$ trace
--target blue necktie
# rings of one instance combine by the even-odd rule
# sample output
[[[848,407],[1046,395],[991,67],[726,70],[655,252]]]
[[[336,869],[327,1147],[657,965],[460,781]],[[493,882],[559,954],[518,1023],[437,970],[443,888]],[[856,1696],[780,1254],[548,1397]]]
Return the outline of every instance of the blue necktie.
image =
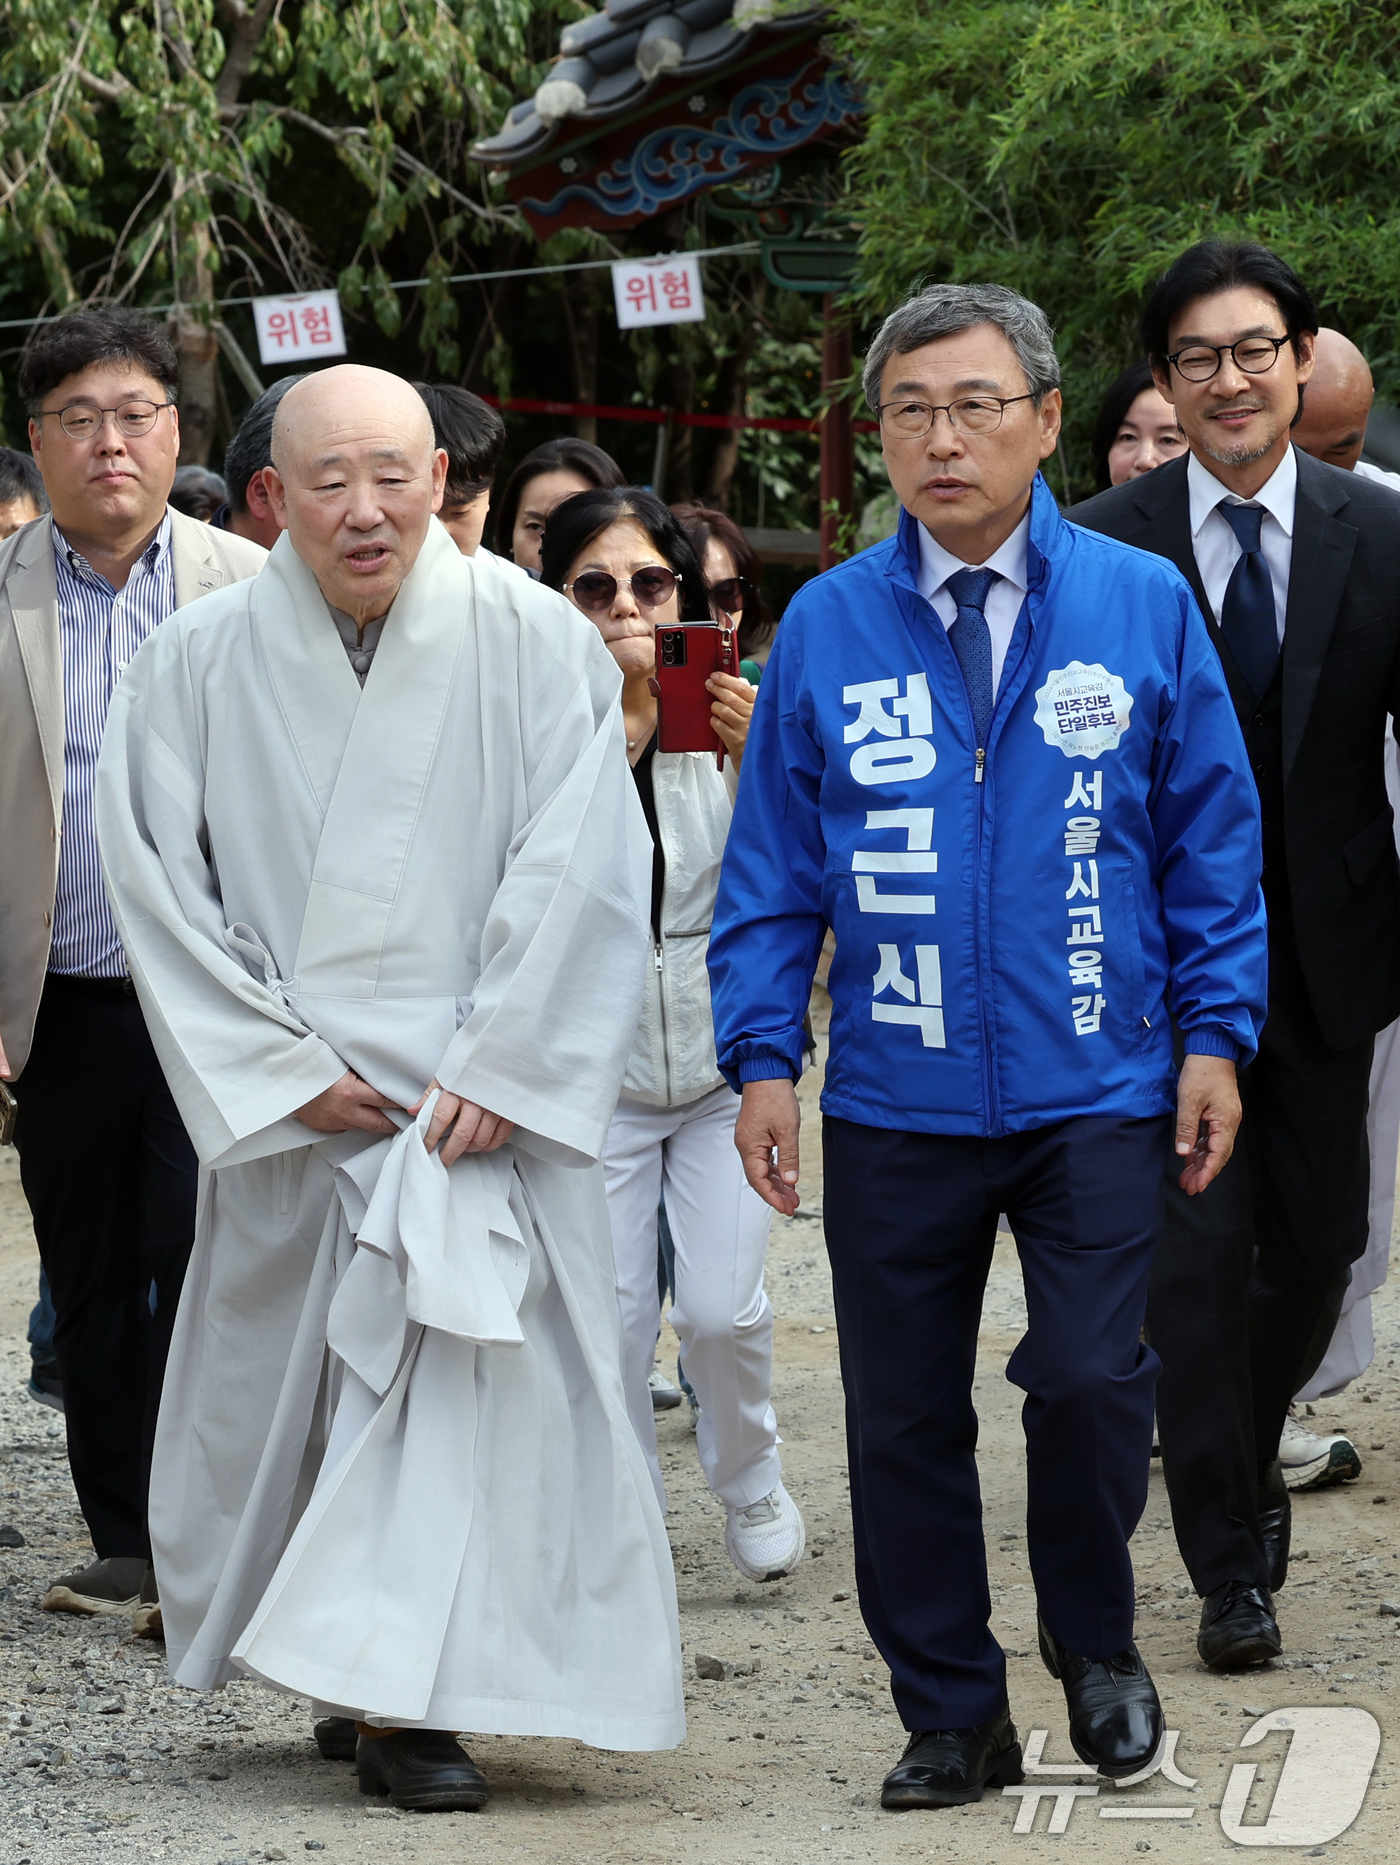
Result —
[[[1262,696],[1271,681],[1279,652],[1276,610],[1271,576],[1260,547],[1263,511],[1260,507],[1223,502],[1217,508],[1235,533],[1242,553],[1233,570],[1224,595],[1221,614],[1221,635],[1237,668],[1256,698]]]
[[[957,616],[947,634],[962,669],[973,716],[976,748],[985,749],[993,705],[993,665],[991,636],[984,609],[987,596],[998,575],[995,571],[965,569],[950,575],[946,585],[957,604]]]

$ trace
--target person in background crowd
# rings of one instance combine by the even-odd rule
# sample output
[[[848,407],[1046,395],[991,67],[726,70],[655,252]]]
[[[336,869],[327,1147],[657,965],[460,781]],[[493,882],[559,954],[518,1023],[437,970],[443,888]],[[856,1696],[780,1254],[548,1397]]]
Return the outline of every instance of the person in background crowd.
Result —
[[[704,576],[683,528],[660,500],[646,490],[627,487],[577,493],[553,507],[543,541],[542,581],[563,593],[596,625],[622,673],[627,752],[653,841],[651,914],[654,955],[629,1065],[603,1154],[621,1323],[624,1394],[660,1500],[665,1503],[649,1383],[660,1320],[657,1272],[657,1211],[663,1197],[674,1247],[674,1299],[670,1317],[698,1403],[697,1448],[707,1482],[726,1510],[726,1547],[735,1566],[751,1580],[774,1579],[796,1568],[805,1548],[804,1519],[782,1484],[776,1420],[771,1402],[772,1312],[762,1281],[771,1213],[746,1183],[732,1140],[740,1100],[717,1071],[705,960],[709,922],[754,700],[753,686],[739,675],[718,673],[709,678],[714,728],[730,757],[723,775],[709,752],[664,752],[657,747],[658,702],[652,691],[656,628],[713,617]]]
[[[738,524],[725,513],[699,503],[674,505],[671,509],[682,525],[701,564],[713,606],[737,620],[741,674],[756,687],[761,677],[760,653],[765,659],[777,624],[761,592],[762,561]]]
[[[50,509],[40,472],[31,455],[6,447],[0,447],[0,542]],[[31,1364],[26,1389],[29,1398],[58,1410],[63,1410],[62,1383],[53,1349],[54,1314],[47,1276],[41,1266],[37,1300],[30,1314],[27,1333]]]
[[[615,489],[625,484],[625,476],[612,458],[598,446],[577,438],[565,437],[544,443],[527,454],[512,472],[496,511],[495,550],[538,578],[540,573],[540,550],[548,513],[562,499],[574,493],[591,489]]]
[[[0,447],[0,542],[9,537],[22,526],[41,516],[49,507],[40,472],[32,456],[8,447]]]
[[[1362,460],[1368,421],[1374,399],[1374,385],[1369,364],[1357,346],[1339,331],[1322,326],[1315,335],[1314,367],[1302,399],[1302,411],[1291,432],[1294,444],[1319,460],[1400,491],[1400,475]]]
[[[171,508],[202,523],[211,522],[215,512],[227,504],[228,486],[220,475],[201,465],[187,465],[177,469],[170,496]]]
[[[197,1164],[147,1032],[99,872],[92,794],[98,751],[113,690],[139,647],[177,607],[256,572],[266,553],[168,509],[179,444],[176,355],[163,329],[126,308],[104,307],[70,314],[40,327],[21,359],[19,387],[30,414],[29,437],[52,507],[51,520],[26,527],[0,547],[0,1075],[17,1083],[19,1168],[56,1314],[54,1349],[65,1398],[69,1468],[97,1558],[52,1583],[43,1605],[87,1614],[125,1612],[156,1599],[146,1515],[150,1457],[168,1344],[193,1235]],[[75,1142],[74,1093],[86,1085],[102,1104]]]
[[[1355,1444],[1343,1434],[1318,1434],[1309,1429],[1298,1406],[1341,1390],[1370,1366],[1375,1350],[1370,1298],[1386,1281],[1394,1211],[1397,1151],[1400,1147],[1400,1021],[1378,1033],[1370,1078],[1367,1123],[1369,1163],[1368,1243],[1364,1254],[1354,1265],[1337,1326],[1322,1362],[1290,1408],[1278,1449],[1284,1480],[1290,1491],[1317,1489],[1356,1479],[1363,1468]],[[1400,475],[1359,460],[1374,393],[1369,364],[1354,343],[1337,331],[1322,326],[1317,333],[1313,370],[1303,398],[1303,416],[1293,427],[1293,443],[1315,457],[1400,492]],[[1400,838],[1400,763],[1393,731],[1384,738],[1386,785]]]
[[[1130,365],[1106,390],[1090,444],[1097,488],[1101,490],[1155,470],[1160,465],[1183,454],[1187,444],[1173,407],[1156,387],[1150,362],[1144,359]]]
[[[779,1212],[796,1210],[803,1017],[826,928],[833,929],[831,1048],[824,1093],[824,1215],[846,1392],[856,1571],[863,1617],[886,1662],[909,1743],[881,1793],[889,1810],[965,1804],[1022,1776],[1002,1651],[991,1631],[972,1388],[978,1326],[1000,1211],[1007,1212],[1021,1258],[1030,1320],[1006,1373],[1026,1391],[1027,1536],[1043,1661],[1065,1690],[1071,1745],[1085,1764],[1122,1780],[1149,1763],[1163,1734],[1161,1703],[1134,1642],[1135,1590],[1129,1543],[1147,1497],[1156,1357],[1140,1340],[1167,1161],[1198,1192],[1228,1159],[1240,1113],[1235,1068],[1255,1051],[1266,985],[1258,807],[1220,667],[1183,580],[1167,566],[1066,525],[1039,469],[1058,443],[1060,399],[1053,333],[1039,308],[999,285],[931,285],[886,318],[867,355],[863,382],[902,511],[897,535],[802,586],[785,613],[759,694],[716,904],[709,957],[720,1068],[744,1096],[736,1137],[750,1183]],[[1173,1070],[1168,1001],[1188,1036],[1179,1082]]]
[[[1400,701],[1400,535],[1394,493],[1299,451],[1290,435],[1313,365],[1318,312],[1306,285],[1280,257],[1259,245],[1206,240],[1182,253],[1147,295],[1140,326],[1159,388],[1175,406],[1190,449],[1186,457],[1073,508],[1074,522],[1171,561],[1192,586],[1226,676],[1261,804],[1268,929],[1268,1009],[1257,1058],[1241,1079],[1246,1114],[1241,1151],[1204,1195],[1187,1200],[1168,1179],[1166,1224],[1153,1269],[1147,1333],[1163,1364],[1157,1403],[1159,1437],[1178,1547],[1203,1604],[1196,1648],[1208,1667],[1231,1671],[1269,1659],[1282,1649],[1273,1595],[1287,1578],[1292,1508],[1278,1453],[1290,1403],[1320,1366],[1368,1233],[1367,1109],[1375,1034],[1400,1015],[1400,873],[1385,782],[1384,743]]]
[[[638,1011],[648,948],[639,886],[646,836],[624,757],[617,671],[592,629],[560,598],[486,559],[467,563],[434,516],[446,475],[426,408],[407,382],[369,367],[336,366],[297,384],[278,409],[268,486],[285,533],[255,583],[200,603],[149,641],[117,690],[97,778],[102,860],[138,986],[209,1179],[162,1410],[151,1505],[171,1673],[183,1686],[214,1690],[238,1670],[321,1703],[321,1753],[355,1761],[360,1790],[424,1812],[479,1808],[490,1787],[453,1732],[567,1736],[603,1749],[663,1748],[683,1739],[684,1711],[674,1581],[662,1520],[623,1403],[600,1154]]]
[[[443,504],[437,516],[465,556],[474,556],[480,547],[489,510],[495,471],[505,439],[505,426],[499,414],[479,397],[456,385],[418,382],[412,384],[423,399],[433,421],[436,445],[447,454],[448,465]]]
[[[280,532],[267,491],[264,475],[271,462],[271,436],[276,410],[283,396],[303,376],[295,374],[279,378],[251,405],[226,449],[223,474],[228,487],[228,502],[217,509],[209,520],[214,526],[255,543],[269,551],[277,542]]]

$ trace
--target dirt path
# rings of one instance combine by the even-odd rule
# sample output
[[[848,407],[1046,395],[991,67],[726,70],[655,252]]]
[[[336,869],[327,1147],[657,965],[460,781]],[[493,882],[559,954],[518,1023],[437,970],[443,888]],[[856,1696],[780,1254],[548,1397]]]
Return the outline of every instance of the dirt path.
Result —
[[[903,1744],[882,1669],[854,1605],[835,1328],[821,1235],[814,1080],[809,1079],[803,1214],[775,1228],[768,1280],[778,1318],[775,1392],[789,1485],[806,1513],[813,1555],[790,1581],[764,1588],[740,1580],[723,1554],[722,1513],[705,1490],[682,1413],[663,1414],[661,1436],[681,1605],[691,1733],[676,1753],[613,1756],[570,1743],[483,1737],[470,1744],[496,1789],[482,1815],[398,1816],[360,1800],[350,1768],[314,1760],[305,1708],[248,1683],[202,1698],[169,1686],[158,1646],[124,1640],[125,1625],[42,1614],[34,1608],[46,1582],[86,1546],[66,1472],[59,1420],[23,1396],[36,1259],[10,1150],[0,1155],[0,1520],[16,1524],[29,1544],[0,1558],[0,1865],[89,1865],[131,1859],[348,1861],[481,1861],[483,1865],[825,1865],[825,1861],[1051,1858],[1209,1860],[1241,1854],[1217,1812],[1241,1736],[1259,1712],[1283,1707],[1356,1705],[1394,1729],[1400,1618],[1381,1615],[1381,1601],[1400,1600],[1395,1524],[1400,1511],[1400,1306],[1393,1285],[1376,1300],[1376,1367],[1344,1396],[1321,1407],[1326,1426],[1350,1430],[1366,1465],[1358,1484],[1296,1500],[1294,1577],[1279,1600],[1287,1657],[1264,1672],[1227,1680],[1204,1673],[1193,1653],[1197,1610],[1175,1550],[1159,1469],[1136,1545],[1142,1647],[1161,1689],[1188,1789],[1157,1778],[1129,1791],[1105,1787],[1070,1804],[1064,1836],[1045,1831],[1054,1803],[1039,1806],[1031,1833],[1013,1830],[1022,1801],[991,1794],[976,1808],[896,1817],[878,1812],[879,1782]],[[1015,1254],[1001,1242],[988,1291],[976,1384],[996,1630],[1009,1652],[1012,1707],[1023,1736],[1044,1730],[1043,1763],[1069,1765],[1062,1697],[1034,1652],[1034,1604],[1024,1550],[1024,1485],[1017,1394],[1002,1373],[1024,1321]],[[1360,1819],[1321,1854],[1367,1862],[1400,1858],[1400,1794],[1386,1741]],[[1287,1738],[1274,1734],[1243,1758],[1260,1762],[1246,1821],[1266,1816]],[[698,1654],[759,1667],[723,1682],[695,1676]],[[1114,1808],[1194,1808],[1191,1818],[1103,1818]],[[1070,1786],[1064,1772],[1027,1778]]]

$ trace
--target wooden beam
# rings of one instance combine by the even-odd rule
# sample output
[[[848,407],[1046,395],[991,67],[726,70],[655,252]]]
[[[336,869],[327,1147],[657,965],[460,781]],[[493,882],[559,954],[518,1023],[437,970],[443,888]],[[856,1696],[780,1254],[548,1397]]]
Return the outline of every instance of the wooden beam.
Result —
[[[849,319],[830,293],[823,295],[822,388],[823,415],[820,432],[820,570],[828,570],[845,556],[838,543],[842,522],[851,515],[854,499],[854,471],[852,414],[849,400],[837,390],[850,374],[852,363],[852,339]]]

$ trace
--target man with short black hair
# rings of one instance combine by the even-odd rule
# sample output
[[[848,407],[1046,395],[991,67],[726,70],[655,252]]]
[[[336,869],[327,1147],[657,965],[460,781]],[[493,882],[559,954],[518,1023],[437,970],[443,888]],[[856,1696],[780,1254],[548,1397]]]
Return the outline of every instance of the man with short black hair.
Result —
[[[465,556],[477,554],[489,512],[495,471],[505,439],[504,423],[497,411],[471,392],[451,384],[414,383],[433,420],[436,445],[448,454],[447,483],[439,519]]]
[[[1188,1203],[1167,1180],[1168,1218],[1153,1272],[1147,1332],[1163,1363],[1156,1408],[1178,1545],[1203,1604],[1197,1648],[1204,1663],[1225,1671],[1264,1661],[1282,1650],[1272,1595],[1287,1577],[1291,1508],[1277,1453],[1289,1404],[1322,1360],[1368,1231],[1367,1105],[1374,1036],[1400,1013],[1400,881],[1382,753],[1390,720],[1400,708],[1400,528],[1391,491],[1316,459],[1292,444],[1292,426],[1314,365],[1318,310],[1302,279],[1277,255],[1258,245],[1206,241],[1183,252],[1148,294],[1140,326],[1159,390],[1176,408],[1190,454],[1073,509],[1072,521],[1172,561],[1191,585],[1224,668],[1261,802],[1269,951],[1269,1005],[1257,1059],[1242,1075],[1243,1143],[1213,1187]]]
[[[193,1236],[196,1160],[152,1049],[101,879],[93,814],[93,781],[112,692],[140,645],[176,607],[256,572],[265,553],[167,509],[179,446],[177,357],[162,328],[125,307],[94,307],[41,326],[21,360],[19,388],[30,413],[29,435],[53,518],[27,525],[0,546],[0,1076],[16,1082],[21,1176],[56,1311],[55,1352],[63,1387],[71,1474],[98,1558],[52,1585],[44,1605],[84,1613],[114,1613],[155,1601],[145,1509],[149,1462],[168,1341]]]
[[[228,489],[228,501],[215,510],[209,523],[270,550],[281,534],[263,476],[272,463],[271,446],[274,418],[282,397],[303,376],[296,374],[277,379],[249,408],[225,451],[223,476]]]
[[[0,447],[0,542],[49,509],[40,473],[31,456],[7,447]]]

